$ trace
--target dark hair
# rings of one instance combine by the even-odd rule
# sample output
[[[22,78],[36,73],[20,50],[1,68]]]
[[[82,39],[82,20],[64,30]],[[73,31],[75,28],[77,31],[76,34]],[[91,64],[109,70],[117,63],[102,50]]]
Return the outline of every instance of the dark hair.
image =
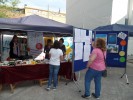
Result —
[[[27,39],[26,38],[22,38],[22,42],[23,44],[25,40],[25,43],[27,43]]]
[[[60,38],[60,42],[61,40],[63,44],[64,43],[64,39],[62,38]]]
[[[18,35],[14,35],[11,41],[14,42],[14,39],[19,37],[16,36]]]
[[[59,41],[55,40],[53,46],[53,48],[57,49],[60,48],[60,44]]]
[[[51,38],[50,40],[49,38],[47,41],[47,44],[52,42]]]
[[[106,51],[106,43],[104,39],[100,38],[99,37],[96,41],[96,48],[98,48],[102,50],[102,51]]]

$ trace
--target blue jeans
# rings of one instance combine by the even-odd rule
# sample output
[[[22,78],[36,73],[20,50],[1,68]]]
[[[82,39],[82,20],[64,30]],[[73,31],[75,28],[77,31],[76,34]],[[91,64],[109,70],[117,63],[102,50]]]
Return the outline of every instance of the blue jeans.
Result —
[[[48,87],[50,87],[52,82],[53,79],[53,86],[56,87],[58,83],[58,74],[60,66],[53,65],[49,65],[49,76]]]
[[[94,78],[95,88],[95,94],[98,98],[100,95],[101,87],[101,83],[102,71],[98,71],[91,68],[89,68],[86,73],[85,78],[85,95],[88,96],[90,95],[90,85],[93,78]]]

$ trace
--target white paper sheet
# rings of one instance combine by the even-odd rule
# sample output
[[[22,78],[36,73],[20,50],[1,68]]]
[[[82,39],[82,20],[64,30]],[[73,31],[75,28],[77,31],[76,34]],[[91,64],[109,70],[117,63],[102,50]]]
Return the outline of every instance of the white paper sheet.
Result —
[[[45,59],[45,53],[43,52],[34,59],[36,60],[41,60]]]
[[[93,31],[89,30],[89,35],[91,39],[92,37],[92,32]]]
[[[86,40],[86,30],[81,30],[81,34],[80,32],[81,38],[81,42],[85,42]]]
[[[87,44],[91,44],[90,36],[86,36],[85,41],[86,46]]]
[[[75,43],[75,60],[78,60],[83,59],[83,43]]]
[[[118,35],[118,37],[124,40],[125,40],[125,39],[127,36],[128,35],[122,32],[121,31]]]
[[[81,42],[80,29],[75,29],[75,37],[74,42]]]
[[[89,60],[90,50],[91,52],[91,46],[89,45],[84,45],[84,53],[83,60],[84,62]]]
[[[90,29],[89,31],[90,41],[90,45],[92,43],[92,39],[94,39],[94,35]]]

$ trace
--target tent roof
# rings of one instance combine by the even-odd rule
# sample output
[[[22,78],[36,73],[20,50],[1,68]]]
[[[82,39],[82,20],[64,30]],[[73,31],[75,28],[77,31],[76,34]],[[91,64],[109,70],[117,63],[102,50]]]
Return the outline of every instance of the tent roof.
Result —
[[[46,18],[36,15],[32,15],[28,16],[19,18],[0,18],[0,29],[5,29],[16,30],[31,31],[37,31],[48,32],[61,33],[64,34],[62,33],[67,33],[71,34],[70,33],[72,34],[73,32],[73,26],[62,23]]]
[[[102,26],[98,27],[95,29],[93,30],[96,31],[128,31],[129,32],[129,36],[133,36],[133,26],[132,25],[128,25],[116,24],[111,24],[113,25]]]

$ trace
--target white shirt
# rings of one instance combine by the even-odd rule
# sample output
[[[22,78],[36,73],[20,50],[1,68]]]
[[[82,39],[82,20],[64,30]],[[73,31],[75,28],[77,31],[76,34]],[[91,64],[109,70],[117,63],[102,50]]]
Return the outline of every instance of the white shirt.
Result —
[[[60,56],[63,56],[63,53],[61,49],[57,49],[54,48],[50,49],[49,55],[50,54],[51,55],[49,64],[54,65],[60,65]]]

